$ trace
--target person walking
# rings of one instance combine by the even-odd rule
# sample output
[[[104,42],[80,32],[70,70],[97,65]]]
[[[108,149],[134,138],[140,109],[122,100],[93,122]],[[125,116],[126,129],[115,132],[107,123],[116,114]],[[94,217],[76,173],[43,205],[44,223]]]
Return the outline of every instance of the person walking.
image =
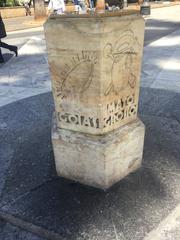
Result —
[[[85,13],[87,9],[86,5],[86,1],[84,0],[79,0],[79,5],[81,8],[83,13],[84,12]]]
[[[94,2],[93,0],[88,0],[89,8],[92,9],[95,7]]]
[[[47,11],[48,15],[49,15],[51,11],[52,11],[57,14],[62,14],[65,10],[65,5],[64,0],[50,0],[48,7],[48,11],[47,9],[48,13]]]
[[[1,12],[0,14],[0,63],[4,63],[4,59],[2,53],[1,48],[4,48],[9,50],[15,53],[16,57],[18,56],[18,50],[17,46],[9,45],[3,42],[2,41],[1,39],[6,37],[7,36],[3,20],[2,21]]]
[[[25,10],[26,16],[29,16],[27,15],[31,16],[31,0],[20,0],[19,3],[19,4],[23,6]]]
[[[79,0],[75,0],[73,1],[74,3],[76,13],[77,12],[81,11],[81,8],[79,4]]]

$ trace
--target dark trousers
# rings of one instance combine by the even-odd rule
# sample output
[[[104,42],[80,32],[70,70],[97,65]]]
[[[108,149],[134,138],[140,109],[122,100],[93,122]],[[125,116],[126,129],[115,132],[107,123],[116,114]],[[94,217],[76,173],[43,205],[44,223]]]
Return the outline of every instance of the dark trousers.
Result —
[[[30,15],[31,17],[31,13],[30,4],[26,3],[22,6],[24,6],[26,12],[26,16]]]
[[[16,49],[16,47],[12,45],[10,45],[6,43],[5,43],[0,40],[0,62],[2,62],[4,60],[2,54],[1,48],[3,48],[7,49],[11,51],[15,51]]]
[[[2,54],[1,47],[0,49],[0,62],[3,62],[4,60]]]

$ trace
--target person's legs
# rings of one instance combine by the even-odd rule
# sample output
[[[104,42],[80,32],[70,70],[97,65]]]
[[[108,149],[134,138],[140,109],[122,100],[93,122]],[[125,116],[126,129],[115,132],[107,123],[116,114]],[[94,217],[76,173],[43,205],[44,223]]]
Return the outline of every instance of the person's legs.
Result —
[[[29,14],[31,17],[31,11],[29,7]]]
[[[27,2],[25,5],[24,3],[24,5],[26,12],[26,16],[31,15],[30,7],[29,6]]]
[[[10,45],[9,45],[5,43],[0,40],[0,49],[1,47],[9,50],[14,52],[17,57],[18,55],[18,48],[16,46]]]
[[[75,11],[77,12],[82,11],[81,7],[79,5],[75,5]]]
[[[4,63],[4,59],[2,54],[1,47],[0,49],[0,63]]]
[[[28,16],[27,6],[25,2],[23,5],[24,7],[26,16]]]
[[[85,2],[81,1],[79,4],[82,10],[82,11],[86,11],[86,7]]]
[[[29,4],[28,5],[28,12],[31,17],[31,8]]]
[[[94,2],[91,0],[89,0],[89,5],[91,6],[89,6],[91,9],[94,8]]]

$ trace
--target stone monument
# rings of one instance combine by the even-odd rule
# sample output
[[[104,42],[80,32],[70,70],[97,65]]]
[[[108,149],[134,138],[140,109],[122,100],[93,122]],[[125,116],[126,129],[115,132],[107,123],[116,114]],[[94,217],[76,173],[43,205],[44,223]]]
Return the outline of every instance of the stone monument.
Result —
[[[45,34],[55,107],[55,116],[53,120],[52,135],[52,140],[55,158],[56,167],[58,175],[75,181],[102,189],[106,189],[124,177],[131,172],[135,171],[141,165],[144,140],[144,125],[137,117],[140,77],[141,62],[144,38],[144,21],[137,11],[127,10],[120,12],[92,14],[73,15],[51,15],[44,26]]]

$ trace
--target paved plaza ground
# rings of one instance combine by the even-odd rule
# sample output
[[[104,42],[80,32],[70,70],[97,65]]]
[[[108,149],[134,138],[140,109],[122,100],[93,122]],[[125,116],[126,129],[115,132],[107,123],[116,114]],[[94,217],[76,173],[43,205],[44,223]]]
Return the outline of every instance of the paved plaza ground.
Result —
[[[7,42],[19,44],[19,58],[11,57],[8,52],[4,52],[6,59],[11,59],[5,64],[0,66],[0,239],[5,240],[15,239],[40,240],[50,239],[87,240],[180,240],[180,234],[180,118],[180,5],[161,9],[153,9],[150,17],[146,18],[146,28],[144,53],[141,76],[141,87],[139,107],[139,116],[145,124],[146,130],[143,164],[139,170],[130,175],[106,192],[101,191],[62,179],[56,176],[51,140],[51,118],[54,107],[52,96],[44,37],[42,27],[9,33]]]

